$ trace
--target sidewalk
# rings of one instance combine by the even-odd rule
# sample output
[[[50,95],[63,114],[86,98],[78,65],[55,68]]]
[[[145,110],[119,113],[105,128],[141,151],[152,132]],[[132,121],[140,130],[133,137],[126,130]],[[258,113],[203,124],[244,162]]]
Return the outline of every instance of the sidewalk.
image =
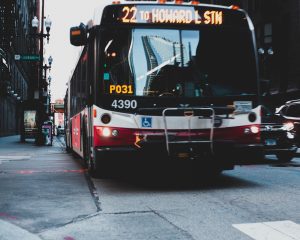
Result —
[[[26,141],[28,142],[22,143],[20,141],[20,137],[19,135],[15,135],[15,136],[4,137],[0,137],[0,154],[7,153],[19,154],[17,152],[12,149],[15,149],[16,147],[23,150],[26,152],[30,152],[35,146],[34,140]]]
[[[22,240],[20,239],[29,240],[41,240],[41,238],[36,235],[29,232],[13,224],[9,223],[5,221],[0,220],[0,239],[3,240]]]
[[[41,152],[45,150],[44,147],[37,147],[34,142],[34,140],[28,140],[27,142],[23,143],[20,142],[20,136],[16,135],[17,136],[1,137],[0,140],[0,172],[5,169],[6,170],[3,164],[9,162],[15,162],[21,164],[23,164],[24,159],[26,161],[33,158],[33,157],[38,156]],[[15,222],[15,218],[12,217],[5,213],[6,209],[0,209],[1,214],[0,219],[0,239],[3,240],[21,239],[32,240],[41,240],[37,235],[33,234],[26,230],[10,222]],[[5,199],[5,196],[2,197]]]
[[[64,146],[63,137],[54,137],[53,146],[36,146],[34,141],[28,141],[24,143],[19,143],[19,136],[12,136],[0,138],[0,240],[30,239],[34,240],[39,238],[33,235],[51,228],[64,225],[76,219],[80,216],[87,216],[95,213],[97,209],[90,191],[86,178],[86,171],[78,159],[66,153]]]
[[[46,151],[51,152],[55,150],[57,151],[58,149],[63,147],[62,143],[61,143],[54,138],[53,145],[54,146],[38,146],[36,145],[34,140],[32,139],[27,140],[24,143],[20,142],[20,138],[19,134],[14,136],[4,137],[0,137],[0,156],[10,155],[19,156],[36,156],[41,153]]]

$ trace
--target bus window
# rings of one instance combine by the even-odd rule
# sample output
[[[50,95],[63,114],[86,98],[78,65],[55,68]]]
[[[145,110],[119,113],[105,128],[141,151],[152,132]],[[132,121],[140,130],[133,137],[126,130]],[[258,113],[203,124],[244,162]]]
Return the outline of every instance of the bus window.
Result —
[[[252,50],[249,34],[238,29],[233,30],[227,29],[209,29],[193,30],[135,28],[123,30],[108,31],[101,35],[108,37],[104,40],[102,53],[105,57],[103,80],[105,94],[126,94],[138,96],[146,96],[192,97],[246,95],[255,94],[256,87],[255,78],[255,57]]]

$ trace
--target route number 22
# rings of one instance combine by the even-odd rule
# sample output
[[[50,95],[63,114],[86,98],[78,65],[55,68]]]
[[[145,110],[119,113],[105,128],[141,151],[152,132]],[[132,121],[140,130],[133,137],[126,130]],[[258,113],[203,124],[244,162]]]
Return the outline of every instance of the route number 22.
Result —
[[[122,19],[123,23],[136,23],[137,8],[136,7],[132,7],[130,8],[127,6],[125,6],[122,11],[125,14],[123,18]]]

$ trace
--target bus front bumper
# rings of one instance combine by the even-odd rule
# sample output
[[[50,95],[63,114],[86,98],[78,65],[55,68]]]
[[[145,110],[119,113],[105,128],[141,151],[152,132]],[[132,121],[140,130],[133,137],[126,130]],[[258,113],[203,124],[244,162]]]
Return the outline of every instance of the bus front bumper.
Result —
[[[153,143],[144,145],[139,148],[134,146],[120,147],[99,147],[95,148],[95,158],[101,160],[124,162],[132,161],[153,163],[182,162],[194,162],[203,165],[220,165],[225,170],[233,169],[234,163],[233,148],[233,144],[229,142],[219,142],[213,144],[213,150],[210,143],[203,144],[195,143],[169,145],[169,153],[165,144]]]
[[[264,157],[265,154],[274,154],[285,151],[296,152],[297,148],[293,146],[284,149],[276,148],[267,148],[262,144],[238,144],[228,141],[219,141],[214,143],[212,149],[210,143],[204,144],[178,144],[174,145],[170,144],[169,149],[169,154],[165,144],[160,143],[156,143],[147,144],[139,148],[134,146],[116,147],[99,147],[95,148],[96,159],[118,160],[124,162],[134,160],[141,162],[149,161],[154,162],[185,160],[199,161],[204,164],[208,162],[217,160],[219,162],[225,165],[238,165],[261,164],[266,164]]]

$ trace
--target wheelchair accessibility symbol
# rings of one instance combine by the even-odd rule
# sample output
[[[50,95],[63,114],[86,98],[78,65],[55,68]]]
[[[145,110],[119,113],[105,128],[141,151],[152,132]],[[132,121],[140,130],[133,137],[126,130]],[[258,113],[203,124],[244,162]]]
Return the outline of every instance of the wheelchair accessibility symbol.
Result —
[[[152,128],[152,118],[150,117],[142,117],[141,121],[142,125],[142,127],[147,128]]]

